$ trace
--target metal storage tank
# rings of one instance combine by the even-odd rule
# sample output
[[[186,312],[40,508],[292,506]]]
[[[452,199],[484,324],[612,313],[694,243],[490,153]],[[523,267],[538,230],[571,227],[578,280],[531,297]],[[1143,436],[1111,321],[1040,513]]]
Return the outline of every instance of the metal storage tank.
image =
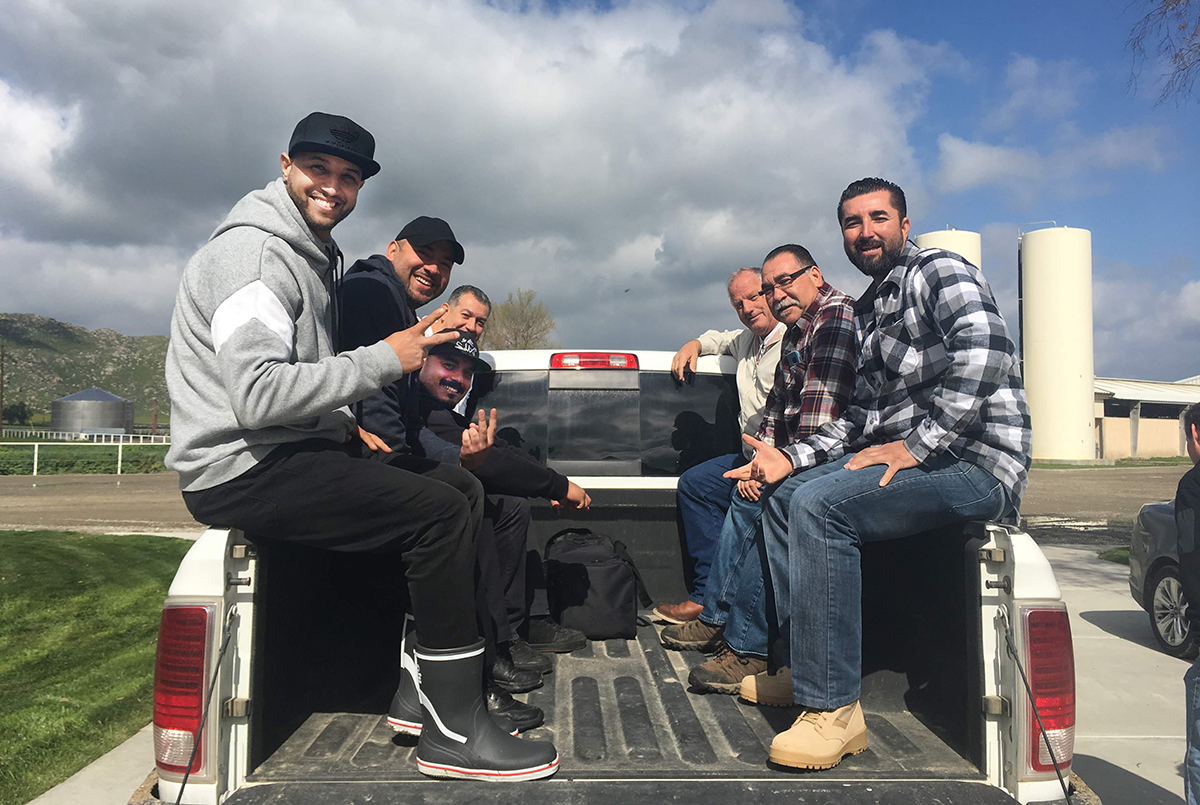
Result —
[[[127,433],[132,432],[134,417],[134,403],[102,390],[93,388],[84,390],[55,400],[51,403],[51,430],[65,432],[80,432],[86,429],[119,429]]]
[[[975,232],[948,227],[944,230],[930,232],[918,235],[914,239],[917,246],[922,249],[931,248],[938,248],[958,254],[977,267],[982,268],[981,261],[981,235]]]
[[[1032,419],[1033,456],[1034,460],[1069,461],[1093,461],[1096,457],[1092,305],[1092,263],[1090,230],[1057,226],[1018,234],[1018,270],[1022,367]]]

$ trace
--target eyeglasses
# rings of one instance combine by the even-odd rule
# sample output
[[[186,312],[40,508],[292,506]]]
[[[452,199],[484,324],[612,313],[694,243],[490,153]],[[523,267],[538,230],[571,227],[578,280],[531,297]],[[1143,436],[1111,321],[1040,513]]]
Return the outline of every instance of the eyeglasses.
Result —
[[[775,284],[764,283],[761,287],[760,293],[764,296],[772,297],[776,288],[786,289],[792,285],[794,281],[815,266],[809,265],[795,272],[781,275]]]

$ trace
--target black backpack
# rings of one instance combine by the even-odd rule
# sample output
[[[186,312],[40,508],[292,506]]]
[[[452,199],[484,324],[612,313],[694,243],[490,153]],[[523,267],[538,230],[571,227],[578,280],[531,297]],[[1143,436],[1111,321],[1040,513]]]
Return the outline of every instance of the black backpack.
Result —
[[[638,609],[652,604],[634,563],[624,544],[586,529],[569,528],[556,533],[548,542],[545,550],[546,582],[551,616],[562,626],[580,630],[590,639],[597,640],[619,638],[630,639],[636,636]]]

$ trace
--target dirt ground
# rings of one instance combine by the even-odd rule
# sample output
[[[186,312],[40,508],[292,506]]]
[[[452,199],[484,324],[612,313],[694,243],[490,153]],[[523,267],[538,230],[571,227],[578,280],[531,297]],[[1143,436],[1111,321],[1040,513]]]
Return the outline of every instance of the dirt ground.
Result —
[[[98,533],[156,533],[197,537],[203,528],[190,517],[179,493],[177,476],[172,472],[152,475],[124,475],[0,476],[0,529],[59,529]],[[1022,508],[1025,528],[1040,542],[1109,545],[1127,544],[1134,519],[1142,503],[1171,498],[1187,466],[1136,468],[1032,469],[1029,487]]]
[[[192,519],[183,502],[175,472],[148,475],[98,475],[0,476],[0,529],[22,530],[33,529],[58,529],[97,533],[147,533],[197,537],[204,529]]]

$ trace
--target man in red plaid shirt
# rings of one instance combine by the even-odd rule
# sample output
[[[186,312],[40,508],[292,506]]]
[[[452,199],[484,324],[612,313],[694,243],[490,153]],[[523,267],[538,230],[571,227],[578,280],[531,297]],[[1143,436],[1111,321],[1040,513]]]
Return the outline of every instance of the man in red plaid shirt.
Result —
[[[767,399],[757,438],[777,448],[807,438],[824,423],[837,418],[850,399],[854,387],[857,355],[852,300],[825,282],[809,251],[802,246],[789,244],[774,249],[763,262],[762,292],[777,318],[787,325],[773,387]],[[761,484],[751,479],[738,482],[711,567],[703,609],[697,620],[663,629],[662,642],[672,648],[717,651],[716,657],[690,671],[689,684],[699,690],[737,694],[742,677],[766,670],[768,601],[773,605],[773,596],[766,590],[759,502]]]

